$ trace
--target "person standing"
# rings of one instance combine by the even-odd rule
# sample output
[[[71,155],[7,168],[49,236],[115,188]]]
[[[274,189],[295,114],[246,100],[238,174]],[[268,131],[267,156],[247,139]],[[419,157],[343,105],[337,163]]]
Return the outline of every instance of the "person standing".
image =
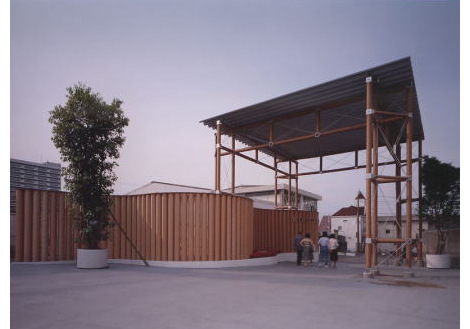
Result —
[[[301,265],[303,249],[302,245],[300,243],[303,238],[302,233],[302,231],[299,231],[297,236],[294,238],[293,245],[295,252],[296,250],[297,256],[297,265],[299,266]]]
[[[325,268],[329,267],[328,266],[329,260],[329,239],[327,233],[328,232],[323,232],[321,237],[318,242],[319,247],[320,251],[319,258],[319,262],[318,266],[321,267],[323,262]]]
[[[306,265],[307,267],[307,263],[313,264],[313,259],[314,243],[311,239],[311,237],[310,233],[306,233],[305,238],[301,240],[300,244],[303,248],[302,259],[305,267]]]
[[[330,267],[332,264],[332,268],[335,269],[336,269],[336,263],[338,259],[338,250],[339,244],[334,234],[330,234],[329,244],[330,260]]]

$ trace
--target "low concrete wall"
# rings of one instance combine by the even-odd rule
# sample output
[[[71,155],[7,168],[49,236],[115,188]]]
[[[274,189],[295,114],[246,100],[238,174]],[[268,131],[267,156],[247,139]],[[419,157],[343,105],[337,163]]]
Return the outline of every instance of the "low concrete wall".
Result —
[[[452,262],[451,266],[455,268],[460,266],[460,229],[456,229],[452,230],[447,230],[447,237],[444,252],[452,255]],[[423,231],[423,254],[435,254],[437,251],[438,238],[438,234],[436,230],[432,230],[428,231]]]

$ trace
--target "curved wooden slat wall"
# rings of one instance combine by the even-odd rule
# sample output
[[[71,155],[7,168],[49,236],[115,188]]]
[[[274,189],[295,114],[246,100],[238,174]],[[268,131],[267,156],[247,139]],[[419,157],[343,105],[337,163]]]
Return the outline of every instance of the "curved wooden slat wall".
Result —
[[[270,250],[280,252],[294,252],[293,245],[293,240],[300,229],[304,233],[310,233],[314,241],[318,234],[318,213],[316,212],[293,210],[276,210],[254,209],[254,251],[265,250]]]
[[[292,252],[292,239],[299,229],[317,235],[318,213],[289,210],[283,211],[253,209],[253,200],[236,196],[221,194],[167,193],[132,196],[114,196],[112,213],[145,259],[159,261],[206,261],[247,259],[253,251],[267,249],[285,252]],[[17,190],[17,197],[15,261],[20,262],[73,260],[76,256],[76,245],[74,241],[77,235],[72,228],[72,214],[67,204],[64,192],[28,190]],[[116,225],[112,230],[110,239],[107,244],[110,259],[138,259],[138,255]]]

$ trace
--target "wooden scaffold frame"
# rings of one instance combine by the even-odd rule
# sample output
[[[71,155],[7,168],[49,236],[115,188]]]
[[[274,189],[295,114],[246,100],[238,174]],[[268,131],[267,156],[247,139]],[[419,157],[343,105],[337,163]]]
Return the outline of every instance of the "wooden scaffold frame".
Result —
[[[412,218],[413,202],[418,202],[418,209],[421,209],[422,189],[421,177],[423,133],[410,59],[407,58],[340,79],[258,104],[217,117],[203,121],[207,125],[216,129],[215,138],[215,191],[221,194],[221,157],[231,155],[231,193],[235,193],[235,155],[274,171],[274,180],[275,208],[280,209],[298,209],[298,180],[300,176],[312,175],[359,169],[365,169],[366,174],[365,237],[365,277],[371,277],[378,272],[378,243],[395,243],[398,250],[406,249],[406,269],[410,272],[412,262],[411,245],[415,244],[418,250],[417,254],[418,264],[422,266],[422,217],[419,213],[418,236],[414,238],[412,234]],[[378,233],[378,190],[380,184],[395,184],[396,208],[396,238],[381,238]],[[355,165],[323,170],[323,157],[332,154],[348,153],[355,152]],[[340,126],[333,126],[331,119],[332,114],[335,110],[342,114],[345,107],[351,107],[357,115],[362,112],[362,119],[349,122]],[[288,179],[288,197],[286,208],[277,204],[278,179]],[[319,171],[299,172],[299,160],[313,157],[319,158]],[[314,106],[306,106],[295,111],[290,111],[289,106],[295,107],[299,102],[300,95],[312,98]],[[413,163],[418,163],[418,196],[413,199]],[[394,160],[379,162],[379,147],[386,147]],[[395,175],[380,175],[378,168],[387,165],[395,165]],[[273,157],[273,165],[261,161],[257,155],[260,151]],[[222,135],[231,136],[231,146],[221,145]],[[366,155],[364,164],[359,164],[358,152],[365,150]],[[406,228],[402,229],[402,204],[405,204]],[[341,86],[346,89],[343,93],[349,96],[338,99],[332,96],[341,92]],[[413,141],[418,143],[418,156],[413,158]],[[401,144],[406,144],[406,158],[402,159]],[[256,111],[253,120],[239,123]],[[288,170],[279,168],[279,163],[287,163]],[[320,104],[315,103],[315,97],[327,100]],[[236,140],[248,146],[236,148]],[[402,183],[406,188],[406,196],[402,199]],[[312,129],[305,132],[305,123],[309,123]],[[259,119],[261,110],[266,114],[264,119]],[[337,146],[342,141],[345,146],[339,150]],[[358,91],[358,83],[362,84],[362,91]],[[270,115],[270,111],[276,111],[276,116]],[[405,167],[405,175],[402,175],[402,167]],[[304,129],[296,129],[299,124]],[[295,193],[291,184],[295,183]],[[283,112],[277,110],[283,106]],[[250,156],[249,152],[254,152],[254,156]],[[390,104],[395,104],[390,111]],[[323,92],[322,98],[317,95]]]

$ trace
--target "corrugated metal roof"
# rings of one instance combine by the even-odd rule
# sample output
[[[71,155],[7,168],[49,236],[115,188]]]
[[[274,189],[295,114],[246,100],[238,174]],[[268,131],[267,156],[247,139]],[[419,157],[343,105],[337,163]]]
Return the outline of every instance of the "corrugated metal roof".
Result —
[[[223,133],[234,133],[237,140],[249,146],[268,143],[270,131],[269,123],[274,121],[274,142],[315,133],[317,119],[316,110],[321,112],[320,122],[323,131],[342,128],[365,123],[366,118],[365,111],[365,78],[372,75],[374,82],[374,95],[377,95],[377,110],[404,113],[406,100],[404,88],[411,86],[414,92],[413,113],[413,140],[425,139],[423,131],[410,57],[407,57],[396,61],[372,68],[347,76],[230,112],[201,121],[215,130],[218,119],[222,122]],[[260,150],[273,156],[273,151],[287,159],[296,160],[349,152],[365,149],[365,128],[328,135],[287,144],[274,145],[271,149],[267,148]],[[391,141],[397,139],[402,128],[403,121],[388,123],[386,133]],[[401,142],[405,143],[405,133],[401,138]],[[381,139],[380,146],[386,145]]]

